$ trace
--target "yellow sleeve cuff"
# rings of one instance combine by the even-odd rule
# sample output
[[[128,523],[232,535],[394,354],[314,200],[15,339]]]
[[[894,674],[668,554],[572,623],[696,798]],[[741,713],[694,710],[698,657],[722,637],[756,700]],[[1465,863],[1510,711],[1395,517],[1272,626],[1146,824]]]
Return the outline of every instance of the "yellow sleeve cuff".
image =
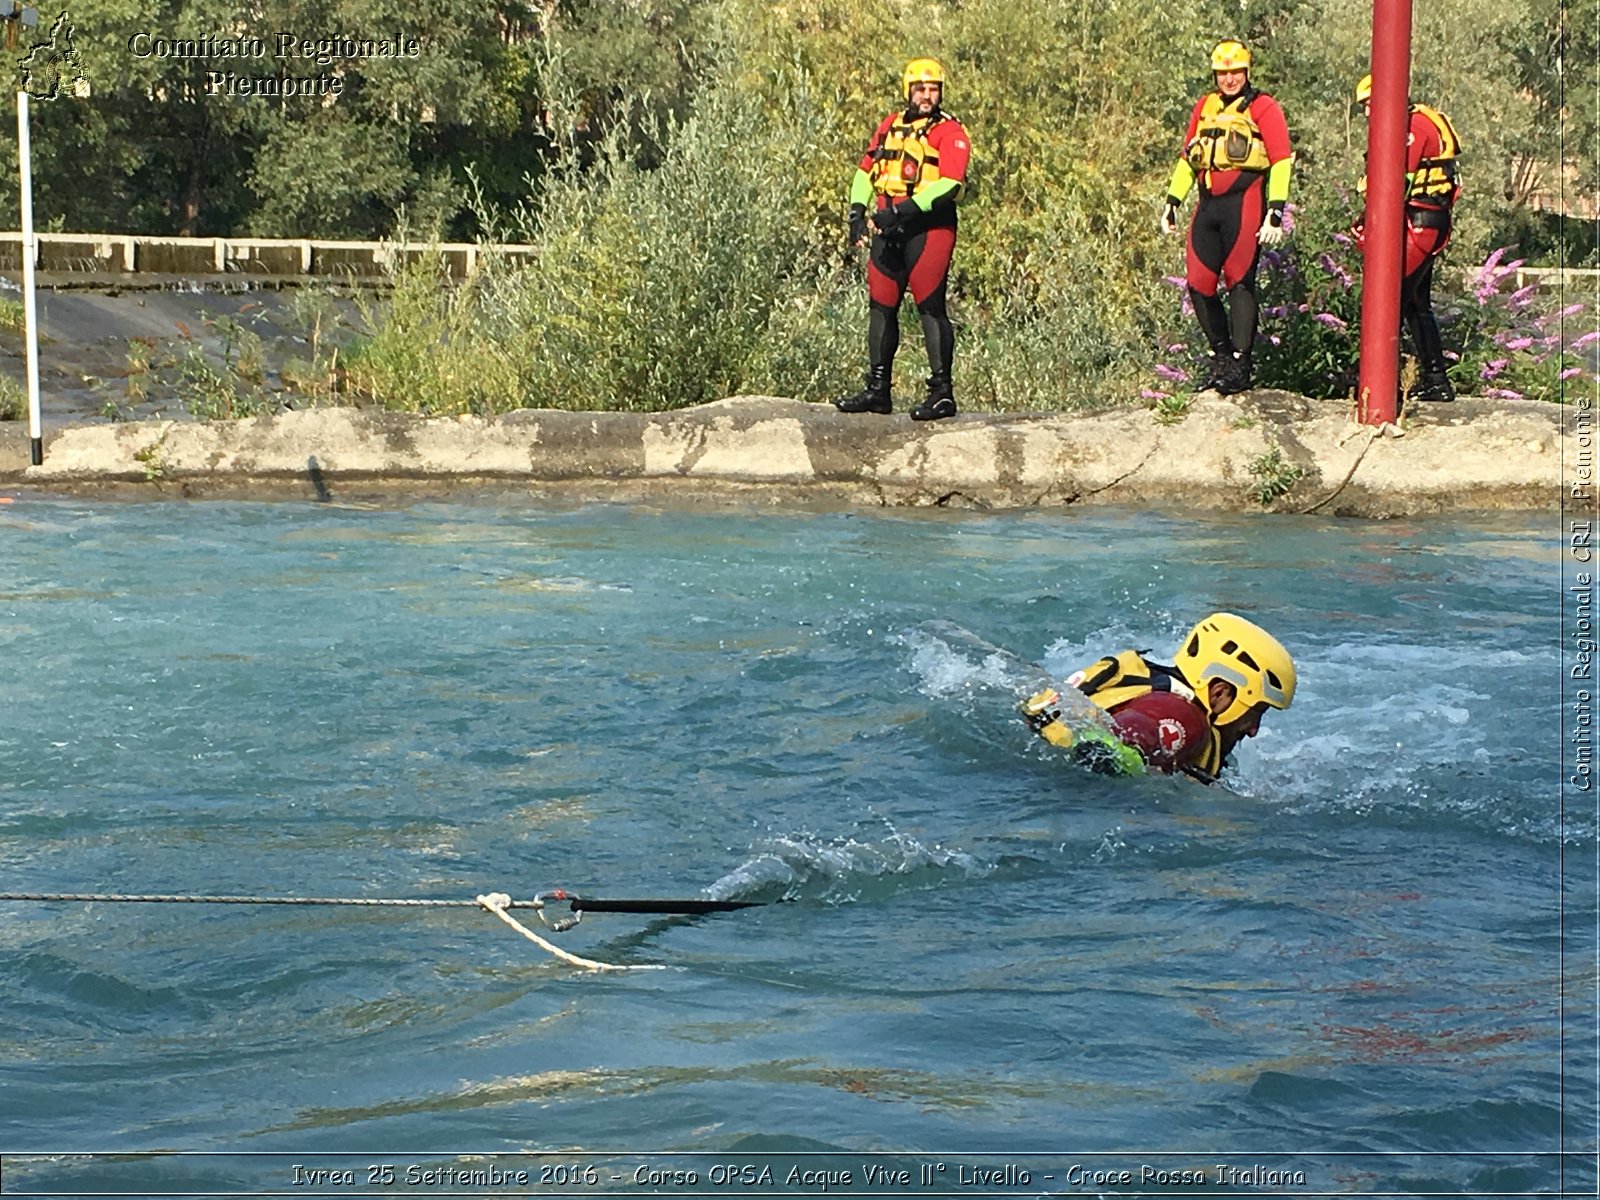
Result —
[[[870,175],[858,167],[852,179],[849,195],[849,204],[871,208],[875,197]]]
[[[1293,155],[1270,165],[1267,176],[1266,198],[1269,203],[1284,203],[1288,200],[1290,179],[1293,165]]]
[[[1173,171],[1167,190],[1169,195],[1181,201],[1185,199],[1195,182],[1195,173],[1186,159],[1179,159]]]
[[[919,209],[924,212],[930,212],[935,202],[947,195],[952,195],[955,201],[960,201],[964,188],[963,181],[955,179],[940,179],[913,193],[913,199]]]

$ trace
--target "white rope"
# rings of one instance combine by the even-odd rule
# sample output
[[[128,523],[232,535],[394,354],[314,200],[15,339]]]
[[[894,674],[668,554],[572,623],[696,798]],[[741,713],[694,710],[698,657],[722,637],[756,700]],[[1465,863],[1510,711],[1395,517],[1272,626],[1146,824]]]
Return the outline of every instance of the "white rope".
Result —
[[[479,907],[477,901],[464,899],[430,899],[262,896],[177,894],[64,893],[0,893],[0,901],[10,902],[160,903],[232,905],[273,905],[443,908],[452,907]],[[525,901],[511,901],[510,908],[544,909],[546,903],[540,899]]]
[[[574,955],[560,948],[526,927],[509,914],[507,910],[512,904],[510,897],[503,893],[492,893],[477,896],[477,903],[527,938],[558,959],[574,966],[596,971],[616,971],[666,969],[665,965],[655,964],[622,965],[606,963]]]
[[[553,956],[573,966],[596,971],[663,970],[668,967],[658,964],[627,965],[606,963],[580,957],[563,950],[522,925],[506,911],[515,908],[529,908],[542,912],[548,905],[543,895],[532,900],[514,901],[505,893],[491,893],[478,896],[475,900],[258,896],[212,896],[185,894],[40,893],[0,893],[0,902],[15,901],[105,903],[167,903],[253,905],[306,905],[440,907],[480,907],[486,909]],[[551,926],[558,932],[571,926],[558,922]],[[570,899],[563,893],[549,893],[553,898]],[[576,924],[576,914],[570,924]]]

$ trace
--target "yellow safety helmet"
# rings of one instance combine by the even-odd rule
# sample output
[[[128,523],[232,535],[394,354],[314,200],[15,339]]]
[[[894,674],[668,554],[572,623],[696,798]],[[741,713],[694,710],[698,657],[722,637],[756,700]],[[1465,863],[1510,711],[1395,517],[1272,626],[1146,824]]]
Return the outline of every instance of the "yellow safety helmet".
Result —
[[[1356,104],[1361,104],[1369,102],[1372,94],[1372,76],[1370,73],[1363,76],[1356,85],[1354,95]]]
[[[941,64],[935,59],[924,57],[911,60],[904,69],[902,79],[902,90],[904,99],[909,101],[912,86],[917,83],[932,83],[940,85],[942,101],[945,83],[945,73]]]
[[[1175,666],[1198,693],[1214,678],[1233,684],[1236,693],[1232,704],[1212,720],[1221,727],[1243,718],[1254,705],[1261,702],[1280,710],[1289,708],[1296,690],[1297,674],[1291,655],[1276,639],[1255,624],[1233,614],[1222,612],[1205,617],[1188,634],[1175,657]]]
[[[1211,70],[1214,72],[1243,70],[1248,71],[1251,66],[1251,52],[1241,41],[1226,38],[1214,47],[1211,54]]]

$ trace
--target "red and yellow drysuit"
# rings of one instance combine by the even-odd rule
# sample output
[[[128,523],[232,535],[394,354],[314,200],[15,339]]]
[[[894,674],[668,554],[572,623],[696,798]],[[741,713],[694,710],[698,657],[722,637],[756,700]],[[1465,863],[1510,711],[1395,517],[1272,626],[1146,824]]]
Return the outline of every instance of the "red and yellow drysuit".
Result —
[[[1457,163],[1461,144],[1452,124],[1444,114],[1426,105],[1412,103],[1409,111],[1406,160],[1403,271],[1401,291],[1401,318],[1411,334],[1422,374],[1442,377],[1446,369],[1441,340],[1430,300],[1434,263],[1441,257],[1452,235],[1452,208],[1460,192]],[[1357,185],[1362,196],[1366,194],[1367,178],[1364,174]],[[1364,222],[1355,228],[1364,250]]]
[[[885,117],[870,140],[852,180],[850,202],[877,213],[892,209],[896,219],[889,232],[874,231],[868,267],[870,309],[868,339],[870,368],[888,370],[899,344],[898,308],[907,290],[911,292],[921,320],[932,377],[948,389],[954,340],[946,306],[946,286],[957,233],[956,203],[963,193],[970,151],[968,135],[957,119],[937,108],[922,118],[911,112],[897,112]]]
[[[1139,651],[1129,650],[1101,659],[1068,680],[1108,714],[1118,739],[1138,750],[1148,766],[1166,773],[1181,771],[1211,783],[1226,764],[1221,738],[1207,711],[1177,669],[1150,662]]]
[[[1232,100],[1215,91],[1196,102],[1187,127],[1182,155],[1175,167],[1168,187],[1169,203],[1180,204],[1198,181],[1199,201],[1189,227],[1186,254],[1188,286],[1201,328],[1214,354],[1237,350],[1247,355],[1254,341],[1259,316],[1255,284],[1259,247],[1257,236],[1268,209],[1287,202],[1293,158],[1286,118],[1274,97],[1248,85]],[[1229,305],[1226,311],[1218,295],[1220,287],[1229,289]]]

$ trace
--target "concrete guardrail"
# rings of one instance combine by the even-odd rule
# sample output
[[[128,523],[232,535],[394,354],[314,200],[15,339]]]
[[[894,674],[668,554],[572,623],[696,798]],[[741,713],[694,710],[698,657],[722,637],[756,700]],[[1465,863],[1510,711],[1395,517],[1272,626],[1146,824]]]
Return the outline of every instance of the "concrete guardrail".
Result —
[[[35,266],[41,272],[112,274],[154,273],[184,275],[246,274],[280,276],[344,276],[375,277],[383,275],[395,260],[428,256],[440,256],[452,277],[464,278],[476,270],[480,257],[491,248],[479,243],[400,243],[381,241],[334,241],[311,239],[195,238],[112,234],[38,233]],[[0,231],[0,272],[22,270],[22,235],[16,231]],[[493,251],[511,258],[532,260],[533,247],[523,244],[492,246]]]

